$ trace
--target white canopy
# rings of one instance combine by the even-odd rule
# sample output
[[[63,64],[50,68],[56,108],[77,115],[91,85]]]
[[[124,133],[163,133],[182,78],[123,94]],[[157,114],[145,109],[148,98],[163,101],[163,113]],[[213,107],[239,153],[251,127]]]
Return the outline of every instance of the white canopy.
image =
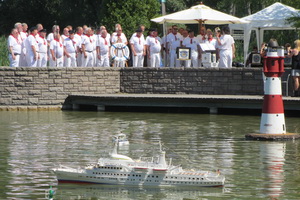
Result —
[[[166,15],[156,18],[150,20],[161,24],[167,22],[171,23],[192,24],[204,23],[207,24],[233,24],[248,23],[247,21],[241,20],[242,19],[227,14],[210,8],[210,7],[200,4],[201,5],[194,6],[188,9],[177,12],[167,15]]]
[[[277,2],[266,8],[258,12],[240,19],[245,20],[251,23],[246,24],[229,24],[231,30],[244,30],[244,52],[245,60],[246,62],[246,57],[248,53],[249,44],[251,31],[254,30],[256,31],[257,39],[257,47],[260,48],[260,46],[263,41],[264,30],[290,30],[295,29],[292,24],[288,23],[286,20],[291,17],[300,16],[299,10],[296,9]]]

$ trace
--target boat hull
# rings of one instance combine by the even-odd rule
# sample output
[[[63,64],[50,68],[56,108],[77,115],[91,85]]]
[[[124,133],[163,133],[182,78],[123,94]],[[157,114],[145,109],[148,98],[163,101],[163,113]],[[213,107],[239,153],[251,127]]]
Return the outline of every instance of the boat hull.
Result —
[[[110,175],[102,176],[104,175],[95,174],[87,172],[81,173],[61,171],[55,171],[56,176],[59,183],[66,183],[89,184],[96,184],[119,185],[147,186],[178,186],[183,187],[181,186],[206,187],[220,187],[224,186],[225,178],[221,176],[219,177],[210,177],[195,178],[187,176],[176,175],[160,174],[152,173],[154,174],[136,173],[132,173],[128,174],[122,173],[110,173]]]

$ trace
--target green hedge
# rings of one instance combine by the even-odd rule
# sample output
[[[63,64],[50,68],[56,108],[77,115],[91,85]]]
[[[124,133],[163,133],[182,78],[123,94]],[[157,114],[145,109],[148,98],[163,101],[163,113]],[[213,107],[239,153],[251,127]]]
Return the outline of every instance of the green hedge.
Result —
[[[7,43],[7,38],[5,36],[1,36],[0,39],[0,50],[1,48],[0,53],[0,66],[9,66],[8,52]]]

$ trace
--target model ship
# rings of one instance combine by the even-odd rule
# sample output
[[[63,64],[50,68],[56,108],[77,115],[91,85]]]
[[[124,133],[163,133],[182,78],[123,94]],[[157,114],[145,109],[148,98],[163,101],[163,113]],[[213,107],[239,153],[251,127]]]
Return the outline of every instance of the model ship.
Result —
[[[74,168],[62,166],[52,169],[55,174],[56,174],[58,182],[79,183],[86,183],[118,185],[154,186],[209,186],[211,187],[224,186],[225,178],[218,170],[214,172],[210,171],[196,170],[185,170],[178,166],[172,165],[172,159],[170,159],[169,163],[166,162],[165,151],[163,151],[161,143],[159,143],[159,152],[156,157],[148,158],[142,158],[135,160],[125,155],[118,154],[117,150],[118,142],[115,140],[113,150],[107,158],[100,158],[96,164],[89,165],[83,168],[74,169]]]

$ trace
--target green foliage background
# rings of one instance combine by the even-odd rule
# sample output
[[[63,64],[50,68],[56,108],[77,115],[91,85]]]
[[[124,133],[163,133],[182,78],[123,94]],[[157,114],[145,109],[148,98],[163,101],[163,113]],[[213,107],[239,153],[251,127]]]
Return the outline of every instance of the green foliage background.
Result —
[[[160,0],[50,0],[0,0],[0,35],[8,35],[16,22],[26,22],[31,27],[41,22],[47,30],[51,30],[51,27],[56,23],[63,27],[71,24],[73,27],[85,25],[96,27],[104,24],[111,33],[114,29],[114,25],[119,22],[122,26],[124,31],[127,36],[132,34],[140,24],[144,24],[147,28],[154,27],[161,28],[161,25],[150,22],[150,19],[161,15],[161,9]],[[278,1],[276,0],[201,0],[204,4],[214,9],[239,17],[243,17],[254,13]],[[188,8],[201,2],[198,0],[166,0],[166,9],[167,13],[171,13]],[[272,31],[265,34],[266,41],[272,37],[276,38],[283,45],[288,42],[292,44],[294,40],[298,38],[298,33],[293,32],[289,33],[281,31]],[[1,36],[0,41],[1,48],[0,59],[0,65],[7,65],[7,51],[5,38]],[[281,3],[300,9],[300,0],[281,0]],[[290,20],[294,21],[296,26],[300,27],[300,20],[298,16]],[[198,27],[194,25],[187,25],[188,28],[196,30]],[[252,37],[250,49],[255,45],[255,38]],[[242,45],[241,41],[236,45]],[[237,49],[243,49],[238,46]]]

